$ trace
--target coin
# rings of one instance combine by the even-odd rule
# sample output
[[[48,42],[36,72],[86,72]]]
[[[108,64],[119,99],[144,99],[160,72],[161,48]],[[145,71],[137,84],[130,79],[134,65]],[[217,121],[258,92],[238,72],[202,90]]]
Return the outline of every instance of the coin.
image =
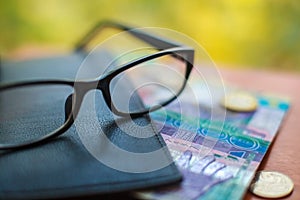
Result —
[[[281,173],[273,171],[261,171],[256,173],[255,177],[251,185],[250,186],[250,191],[256,195],[261,197],[270,198],[280,198],[286,196],[292,192],[294,185],[291,179],[287,176]]]
[[[239,91],[237,92],[233,92],[229,94],[226,95],[222,103],[223,103],[223,105],[226,109],[238,112],[248,112],[255,111],[257,107],[257,99],[252,95],[246,92]]]

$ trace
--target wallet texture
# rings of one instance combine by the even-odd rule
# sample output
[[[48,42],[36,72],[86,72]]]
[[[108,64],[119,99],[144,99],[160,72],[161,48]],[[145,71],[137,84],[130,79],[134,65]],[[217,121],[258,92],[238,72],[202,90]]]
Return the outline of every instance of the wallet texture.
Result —
[[[178,182],[182,178],[167,149],[161,152],[161,159],[170,160],[170,164],[162,168],[139,173],[122,171],[113,168],[95,158],[86,147],[95,148],[102,154],[109,154],[109,148],[99,135],[99,127],[108,140],[118,148],[138,154],[156,151],[166,146],[161,136],[151,124],[149,116],[140,117],[135,119],[115,118],[105,103],[100,91],[91,91],[86,95],[75,123],[66,133],[44,144],[19,150],[0,150],[0,199],[40,199],[67,198],[108,194],[158,186]],[[65,78],[74,79],[79,68],[84,60],[84,55],[75,54],[52,58],[47,58],[18,62],[2,61],[0,79],[2,83],[22,81]],[[141,157],[134,160],[121,158],[116,155],[110,159],[121,159],[119,165],[138,165],[140,169],[147,169],[154,162],[160,162],[156,160]],[[95,66],[99,66],[98,61],[105,65],[110,61],[105,61],[108,55],[102,53],[102,57],[95,61]],[[91,108],[96,110],[96,119],[90,116]],[[49,99],[49,109],[51,109],[51,102],[55,102],[52,97],[44,97]],[[93,68],[90,73],[95,76],[101,75],[101,71],[95,73]],[[135,137],[127,132],[144,135],[142,137]],[[24,129],[24,134],[33,134],[30,130]],[[47,116],[42,116],[43,120],[47,120]],[[84,138],[80,137],[80,134],[86,134]],[[137,103],[131,106],[142,106]],[[92,106],[89,102],[96,102]],[[99,145],[94,143],[99,140]],[[84,139],[85,144],[81,143]]]

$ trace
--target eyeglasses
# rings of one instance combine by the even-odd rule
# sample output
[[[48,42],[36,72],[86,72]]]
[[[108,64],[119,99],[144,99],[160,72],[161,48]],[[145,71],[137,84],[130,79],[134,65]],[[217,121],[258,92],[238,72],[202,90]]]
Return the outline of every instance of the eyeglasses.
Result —
[[[105,27],[111,27],[126,31],[131,35],[154,47],[158,52],[137,58],[126,63],[114,70],[95,80],[82,80],[78,81],[62,80],[49,80],[15,83],[0,86],[0,108],[1,112],[0,121],[0,149],[10,149],[19,148],[41,143],[58,136],[62,134],[69,129],[74,122],[84,98],[87,93],[92,90],[101,90],[103,95],[104,100],[110,110],[115,114],[122,117],[139,117],[152,111],[154,111],[170,103],[183,91],[193,67],[194,53],[194,49],[133,28],[113,22],[107,21],[99,24],[78,43],[76,50],[80,51],[84,50],[94,37]],[[132,96],[138,96],[143,105],[138,108],[132,105]],[[165,79],[158,76],[159,74],[166,75]],[[126,93],[124,96],[124,86],[126,86]],[[123,93],[121,97],[117,94]],[[122,101],[118,100],[122,97]]]

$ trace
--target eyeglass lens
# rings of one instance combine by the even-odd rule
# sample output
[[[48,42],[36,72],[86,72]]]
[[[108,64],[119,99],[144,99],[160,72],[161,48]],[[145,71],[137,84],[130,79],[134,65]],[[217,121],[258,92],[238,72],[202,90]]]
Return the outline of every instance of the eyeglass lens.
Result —
[[[25,86],[8,89],[0,92],[0,108],[1,112],[0,119],[0,144],[19,144],[40,138],[58,129],[65,123],[65,102],[69,95],[73,92],[73,87],[66,85],[55,84],[53,85],[39,85]]]
[[[117,110],[124,113],[135,113],[142,112],[150,108],[164,104],[166,102],[178,94],[185,82],[186,63],[177,59],[170,55],[166,55],[155,59],[153,59],[135,66],[119,74],[111,80],[110,90],[112,102]],[[119,92],[124,89],[124,86],[129,84],[131,85],[126,93],[121,98],[119,94],[124,94],[124,92]],[[137,94],[140,98],[141,102],[133,102],[132,101],[138,98],[133,98]],[[138,103],[141,103],[145,106],[130,106]]]

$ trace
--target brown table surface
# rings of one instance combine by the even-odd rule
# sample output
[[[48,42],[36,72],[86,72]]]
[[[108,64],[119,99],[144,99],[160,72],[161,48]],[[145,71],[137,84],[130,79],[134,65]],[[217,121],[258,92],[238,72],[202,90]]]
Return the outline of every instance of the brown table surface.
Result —
[[[237,85],[242,88],[257,91],[264,91],[268,93],[278,94],[285,97],[290,97],[292,105],[285,120],[282,125],[277,136],[272,144],[258,170],[268,170],[281,172],[289,176],[294,181],[294,190],[291,194],[283,199],[287,199],[300,200],[300,119],[300,73],[297,74],[278,72],[242,69],[221,69],[220,71],[223,79],[231,84]],[[46,49],[42,49],[42,51],[38,48],[25,48],[13,55],[12,57],[24,59],[40,57],[47,55],[51,55],[52,50]],[[256,196],[249,192],[245,196],[245,200],[263,199]],[[40,52],[45,52],[44,55]]]
[[[269,92],[283,96],[288,96],[291,100],[291,107],[275,139],[259,168],[259,170],[268,170],[281,172],[289,176],[294,181],[294,190],[291,195],[290,195],[283,199],[286,199],[300,200],[300,119],[300,74],[251,70],[227,70],[220,70],[224,80],[247,89]],[[245,197],[245,200],[262,199],[248,192]]]

